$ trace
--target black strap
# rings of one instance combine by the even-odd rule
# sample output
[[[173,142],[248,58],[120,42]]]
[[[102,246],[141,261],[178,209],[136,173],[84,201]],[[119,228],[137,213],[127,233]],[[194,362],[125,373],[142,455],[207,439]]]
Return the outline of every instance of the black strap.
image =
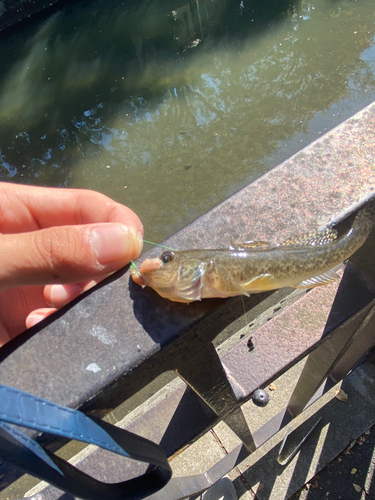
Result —
[[[158,445],[146,439],[93,417],[89,417],[78,411],[61,406],[19,390],[0,384],[0,458],[30,474],[40,478],[73,495],[88,500],[136,500],[144,498],[164,487],[171,477],[171,471],[166,455]],[[128,458],[152,464],[145,474],[133,479],[119,483],[111,484],[101,482],[82,472],[47,450],[34,440],[28,437],[17,429],[12,424],[93,444]]]

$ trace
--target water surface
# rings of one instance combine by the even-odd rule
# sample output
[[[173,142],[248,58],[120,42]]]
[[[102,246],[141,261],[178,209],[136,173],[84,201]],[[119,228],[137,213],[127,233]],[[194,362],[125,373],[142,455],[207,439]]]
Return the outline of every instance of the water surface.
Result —
[[[373,0],[264,1],[242,1],[217,0],[189,2],[167,0],[161,7],[157,1],[131,2],[84,2],[61,12],[17,35],[2,37],[0,88],[0,180],[39,185],[77,187],[96,189],[133,208],[143,220],[147,239],[160,241],[214,206],[374,100],[375,96],[375,8]]]

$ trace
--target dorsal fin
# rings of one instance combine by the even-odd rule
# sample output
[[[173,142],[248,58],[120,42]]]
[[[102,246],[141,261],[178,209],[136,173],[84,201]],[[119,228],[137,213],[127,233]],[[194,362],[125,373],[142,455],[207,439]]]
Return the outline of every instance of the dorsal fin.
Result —
[[[338,236],[337,229],[330,227],[332,228],[327,228],[321,231],[314,231],[291,237],[284,241],[280,246],[289,246],[293,245],[308,246],[319,246],[331,243],[331,242],[336,240]]]
[[[239,243],[236,243],[233,238],[232,236],[231,239],[231,244],[229,248],[231,250],[237,250],[239,251],[247,249],[255,248],[259,249],[264,248],[268,248],[271,246],[269,242],[265,241],[247,241]]]

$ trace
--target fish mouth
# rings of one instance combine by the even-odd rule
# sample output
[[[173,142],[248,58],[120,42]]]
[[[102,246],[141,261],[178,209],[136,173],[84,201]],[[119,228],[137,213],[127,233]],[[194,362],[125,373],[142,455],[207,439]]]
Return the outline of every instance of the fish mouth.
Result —
[[[151,259],[147,259],[141,263],[140,268],[140,270],[139,268],[141,274],[147,274],[152,271],[154,271],[159,268],[162,263],[161,259],[157,258],[153,258]]]
[[[130,271],[131,277],[135,283],[141,286],[148,285],[149,283],[149,273],[153,271],[158,269],[162,263],[161,259],[155,258],[151,259],[147,259],[141,264],[139,269],[136,268],[136,266],[131,266]]]
[[[201,291],[203,284],[202,280],[205,270],[205,266],[200,264],[192,266],[188,265],[168,266],[164,267],[161,258],[151,258],[142,262],[138,271],[131,271],[132,278],[138,284],[143,286],[147,285],[154,289],[157,293],[163,297],[174,301],[186,303],[201,299]]]

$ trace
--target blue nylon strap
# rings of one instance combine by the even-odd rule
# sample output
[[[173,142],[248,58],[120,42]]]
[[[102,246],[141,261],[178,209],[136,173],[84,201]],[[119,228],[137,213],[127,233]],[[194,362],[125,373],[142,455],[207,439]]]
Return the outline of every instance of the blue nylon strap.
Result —
[[[4,437],[7,435],[10,437],[12,437],[22,445],[23,445],[35,454],[39,458],[44,461],[48,465],[63,475],[63,473],[51,459],[46,452],[42,446],[41,446],[35,441],[16,429],[10,425],[2,422],[0,422],[0,435]],[[2,428],[3,432],[1,432]]]
[[[0,384],[0,458],[35,476],[45,480],[61,489],[81,498],[96,500],[138,500],[146,497],[162,488],[171,477],[171,470],[166,456],[159,446],[148,440],[95,418],[87,416],[80,412],[53,403],[16,389]],[[148,471],[140,477],[116,484],[103,483],[85,474],[50,452],[15,428],[14,424],[49,433],[93,444],[126,457],[152,464]]]

